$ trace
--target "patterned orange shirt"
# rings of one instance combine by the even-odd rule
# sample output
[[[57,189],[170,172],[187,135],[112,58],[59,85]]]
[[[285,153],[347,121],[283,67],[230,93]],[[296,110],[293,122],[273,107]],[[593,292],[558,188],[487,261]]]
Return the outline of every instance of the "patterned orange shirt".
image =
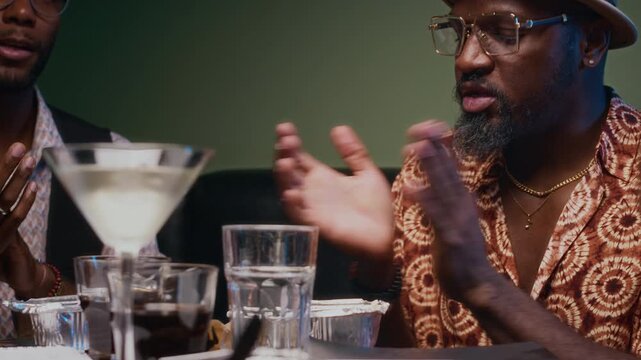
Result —
[[[641,305],[639,301],[641,290],[641,185],[641,113],[626,104],[615,95],[611,100],[609,110],[596,151],[597,164],[578,182],[555,227],[530,294],[532,298],[581,335],[605,346],[641,355]],[[420,347],[491,346],[491,340],[479,325],[472,313],[461,304],[448,298],[440,287],[433,272],[430,246],[434,240],[434,231],[424,218],[420,205],[403,198],[401,188],[408,182],[427,182],[415,158],[408,158],[394,184],[397,237],[394,245],[396,258],[402,266],[404,277],[401,301],[405,314]],[[485,236],[488,258],[492,266],[517,284],[518,278],[499,190],[499,178],[503,173],[502,156],[494,155],[483,161],[461,160],[459,172],[467,188],[476,195],[481,229]]]

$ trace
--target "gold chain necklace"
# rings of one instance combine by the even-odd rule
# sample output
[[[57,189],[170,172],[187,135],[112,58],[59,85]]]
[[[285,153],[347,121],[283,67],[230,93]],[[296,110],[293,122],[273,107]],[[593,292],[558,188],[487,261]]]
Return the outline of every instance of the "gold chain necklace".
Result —
[[[538,207],[531,212],[527,212],[520,202],[516,199],[516,197],[511,189],[508,189],[513,201],[526,216],[527,217],[527,221],[525,226],[525,230],[529,230],[533,225],[532,217],[542,208],[550,197],[549,193],[545,198],[538,206]]]
[[[541,198],[545,197],[557,190],[581,178],[588,173],[591,167],[595,164],[597,158],[592,158],[588,166],[576,174],[571,177],[564,180],[548,189],[544,191],[538,191],[526,186],[517,180],[510,172],[506,165],[505,170],[506,174],[511,182],[521,191],[533,196]]]

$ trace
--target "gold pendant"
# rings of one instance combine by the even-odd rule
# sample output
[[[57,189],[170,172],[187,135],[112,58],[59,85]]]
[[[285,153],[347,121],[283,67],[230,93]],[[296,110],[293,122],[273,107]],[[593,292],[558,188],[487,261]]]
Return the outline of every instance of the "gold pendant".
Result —
[[[527,224],[525,226],[525,230],[529,230],[533,224],[533,222],[532,222],[530,217],[528,216],[527,220]]]

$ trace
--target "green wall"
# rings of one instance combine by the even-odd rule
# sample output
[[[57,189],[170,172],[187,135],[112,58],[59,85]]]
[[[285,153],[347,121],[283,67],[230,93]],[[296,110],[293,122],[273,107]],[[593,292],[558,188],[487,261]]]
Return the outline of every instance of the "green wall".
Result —
[[[308,149],[324,161],[340,165],[327,137],[330,127],[339,124],[350,124],[359,132],[380,166],[399,166],[406,127],[425,118],[438,118],[452,122],[457,117],[457,108],[452,99],[453,59],[434,55],[425,24],[431,15],[447,13],[447,8],[438,0],[135,0],[128,1],[72,0],[64,16],[56,50],[40,82],[41,88],[50,102],[97,124],[109,127],[133,140],[187,143],[215,148],[218,152],[209,170],[271,166],[274,124],[289,118],[299,125]],[[607,80],[631,103],[641,107],[641,45],[632,48],[611,52]],[[641,25],[641,1],[624,0],[620,6]]]

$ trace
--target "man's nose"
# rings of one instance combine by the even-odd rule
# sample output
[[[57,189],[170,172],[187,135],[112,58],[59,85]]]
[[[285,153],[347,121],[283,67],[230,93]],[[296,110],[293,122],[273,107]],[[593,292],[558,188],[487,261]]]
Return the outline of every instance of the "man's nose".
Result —
[[[464,40],[463,47],[455,59],[455,68],[458,76],[460,74],[479,73],[484,74],[491,72],[494,66],[494,59],[485,52],[478,37],[477,32],[472,28],[468,34],[462,35]]]
[[[2,10],[2,19],[4,23],[12,23],[24,26],[34,26],[36,19],[36,15],[34,10],[31,5],[30,0],[14,0],[7,6]]]

